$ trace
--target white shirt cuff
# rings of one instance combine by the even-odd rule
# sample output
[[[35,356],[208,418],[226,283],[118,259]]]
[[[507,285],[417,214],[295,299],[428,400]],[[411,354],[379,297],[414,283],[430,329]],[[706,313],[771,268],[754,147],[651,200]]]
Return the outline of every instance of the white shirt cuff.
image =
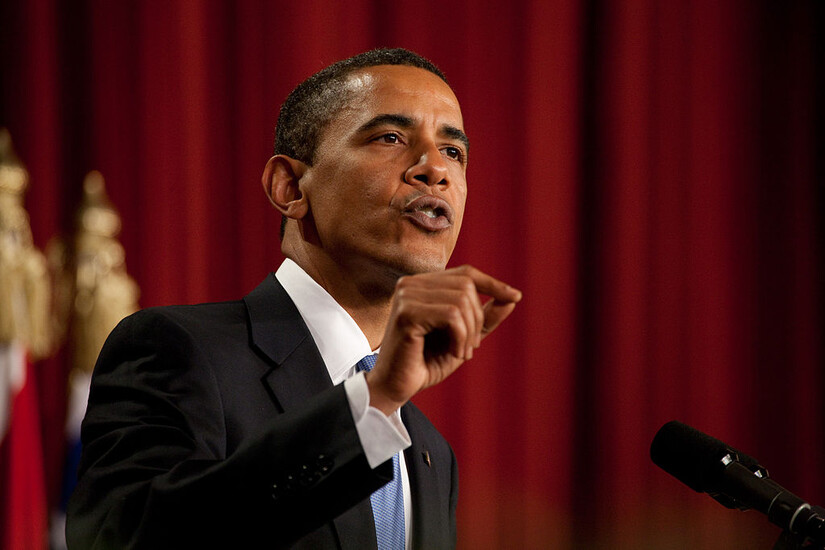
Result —
[[[349,402],[350,408],[359,438],[370,467],[374,468],[390,459],[397,453],[405,449],[411,445],[410,437],[400,418],[399,410],[388,417],[378,409],[369,406],[369,391],[363,371],[344,381],[345,391]]]

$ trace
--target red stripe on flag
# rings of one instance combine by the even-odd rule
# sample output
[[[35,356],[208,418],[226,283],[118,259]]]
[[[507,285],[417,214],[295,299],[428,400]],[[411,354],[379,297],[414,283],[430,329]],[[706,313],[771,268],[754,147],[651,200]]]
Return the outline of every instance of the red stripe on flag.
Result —
[[[40,423],[36,388],[33,383],[33,366],[26,361],[26,380],[19,392],[11,396],[10,418],[5,435],[0,443],[0,548],[19,550],[43,550],[47,548],[48,517],[43,464]],[[24,356],[7,349],[2,351],[16,355],[12,360],[25,361]]]

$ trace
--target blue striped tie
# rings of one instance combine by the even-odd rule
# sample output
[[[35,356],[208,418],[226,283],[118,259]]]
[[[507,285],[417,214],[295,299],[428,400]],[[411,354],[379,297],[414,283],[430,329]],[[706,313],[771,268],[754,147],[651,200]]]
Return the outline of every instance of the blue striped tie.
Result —
[[[405,546],[405,533],[404,504],[399,458],[398,453],[392,457],[393,465],[393,479],[370,496],[375,523],[378,550],[403,550]],[[373,354],[365,357],[357,363],[356,370],[368,372],[373,368],[376,362],[377,356]]]

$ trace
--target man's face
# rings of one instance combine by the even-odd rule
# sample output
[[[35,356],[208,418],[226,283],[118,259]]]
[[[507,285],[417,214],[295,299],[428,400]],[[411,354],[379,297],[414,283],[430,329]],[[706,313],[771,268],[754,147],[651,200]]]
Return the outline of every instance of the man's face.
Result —
[[[377,268],[400,275],[444,269],[455,245],[463,217],[466,194],[467,143],[458,101],[449,86],[434,74],[422,69],[405,66],[379,66],[355,72],[347,82],[351,94],[346,106],[323,130],[312,164],[301,179],[301,189],[306,196],[321,248],[343,269]]]

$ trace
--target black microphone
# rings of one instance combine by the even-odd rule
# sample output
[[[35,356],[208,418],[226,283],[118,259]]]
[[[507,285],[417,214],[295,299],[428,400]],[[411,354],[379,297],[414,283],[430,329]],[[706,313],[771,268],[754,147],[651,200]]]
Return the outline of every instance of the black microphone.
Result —
[[[806,502],[789,492],[769,478],[767,470],[755,460],[720,441],[689,426],[676,421],[671,421],[663,426],[655,436],[650,449],[651,458],[655,464],[697,492],[706,492],[728,508],[755,509],[767,515],[770,522],[793,534],[825,546],[825,520]]]

